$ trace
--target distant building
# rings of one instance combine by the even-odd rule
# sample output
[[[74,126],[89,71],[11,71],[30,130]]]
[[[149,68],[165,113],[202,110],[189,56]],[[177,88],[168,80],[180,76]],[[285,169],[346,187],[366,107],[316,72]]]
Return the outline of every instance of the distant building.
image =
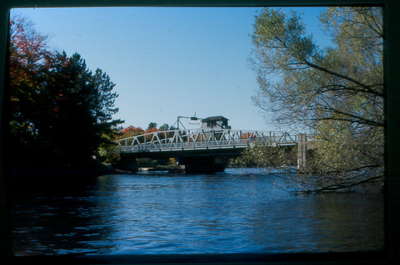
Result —
[[[228,119],[222,116],[210,116],[212,117],[208,117],[201,120],[201,128],[204,129],[228,129],[232,128],[228,125]]]

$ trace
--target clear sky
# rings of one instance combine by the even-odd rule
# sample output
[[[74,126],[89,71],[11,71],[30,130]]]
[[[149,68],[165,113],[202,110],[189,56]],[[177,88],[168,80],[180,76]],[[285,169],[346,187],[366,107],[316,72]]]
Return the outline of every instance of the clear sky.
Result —
[[[252,48],[251,36],[255,17],[261,9],[256,8],[171,8],[134,7],[130,8],[65,8],[13,9],[12,14],[20,14],[32,21],[37,31],[48,36],[50,47],[60,51],[64,50],[69,54],[76,52],[82,55],[90,69],[100,68],[109,74],[116,86],[119,97],[116,102],[119,112],[116,117],[125,120],[125,126],[132,125],[146,128],[149,123],[154,121],[159,125],[165,123],[172,124],[178,115],[190,116],[195,113],[202,118],[209,116],[222,115],[230,119],[230,125],[235,129],[250,129],[269,130],[278,129],[268,117],[264,117],[253,104],[251,98],[256,94],[257,88],[256,76],[249,61]],[[285,11],[295,10],[303,14],[306,27],[320,45],[327,45],[329,41],[319,24],[318,17],[323,8],[284,8]]]

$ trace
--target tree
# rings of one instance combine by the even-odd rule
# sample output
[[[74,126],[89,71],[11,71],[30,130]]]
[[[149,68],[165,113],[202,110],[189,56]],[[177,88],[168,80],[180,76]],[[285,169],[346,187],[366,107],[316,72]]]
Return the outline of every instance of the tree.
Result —
[[[10,121],[10,133],[14,136],[15,144],[25,144],[34,140],[37,135],[37,130],[31,116],[37,110],[38,102],[35,102],[35,97],[42,92],[39,87],[40,83],[44,81],[44,76],[43,72],[46,71],[47,63],[51,54],[48,50],[46,41],[47,37],[38,33],[33,29],[31,24],[21,17],[13,17],[10,21],[10,36],[9,59],[9,70],[10,102],[11,110],[9,119]]]
[[[119,135],[118,135],[116,139],[120,139],[129,137],[143,134],[146,132],[141,128],[139,127],[129,126],[121,130]]]
[[[115,85],[107,74],[98,69],[94,73],[88,69],[82,57],[78,53],[68,57],[65,52],[61,53],[49,51],[46,44],[46,38],[37,33],[30,24],[23,19],[17,18],[11,21],[10,64],[10,101],[12,110],[9,119],[11,138],[14,153],[10,154],[10,158],[20,166],[27,164],[36,167],[85,167],[95,164],[95,158],[99,155],[98,151],[101,146],[113,145],[111,140],[116,132],[115,127],[123,121],[113,119],[113,115],[119,110],[113,106],[118,95],[113,90]]]
[[[147,130],[154,129],[158,128],[157,127],[157,123],[153,122],[150,122],[148,126]]]
[[[145,133],[152,133],[160,131],[155,127],[152,127],[147,129],[146,129]]]
[[[301,126],[316,135],[316,152],[312,167],[322,174],[333,174],[337,176],[321,186],[329,186],[344,183],[348,186],[358,182],[376,181],[381,178],[383,167],[383,141],[384,119],[383,108],[384,94],[382,54],[383,44],[382,9],[374,7],[347,7],[343,8],[329,8],[321,16],[321,22],[333,38],[334,47],[322,49],[317,46],[310,35],[305,32],[305,28],[297,14],[287,15],[280,10],[265,8],[256,19],[253,37],[255,48],[254,64],[260,89],[258,94],[253,98],[255,103],[261,110],[274,112],[277,121],[285,125]],[[363,179],[356,178],[354,172],[362,172],[357,176]]]
[[[47,139],[52,139],[55,149],[60,149],[62,158],[68,160],[74,165],[85,164],[98,154],[97,151],[100,144],[108,144],[112,145],[111,139],[115,132],[114,128],[123,121],[118,120],[114,120],[112,116],[119,110],[113,106],[118,95],[113,91],[115,84],[111,82],[110,77],[99,69],[93,72],[88,69],[84,61],[79,54],[75,54],[69,57],[64,53],[56,53],[47,73],[48,79],[45,90],[49,101],[50,107],[55,98],[55,107],[58,109],[50,116],[50,120],[40,115],[37,122],[41,125],[41,136]]]
[[[168,131],[170,128],[168,124],[165,123],[159,127],[159,130],[162,131]]]
[[[297,161],[296,160],[297,156],[296,149],[291,146],[286,147],[278,146],[269,146],[258,144],[253,147],[245,149],[239,157],[234,158],[230,160],[230,166],[235,167],[280,167],[284,166],[286,167],[291,166],[295,166]]]

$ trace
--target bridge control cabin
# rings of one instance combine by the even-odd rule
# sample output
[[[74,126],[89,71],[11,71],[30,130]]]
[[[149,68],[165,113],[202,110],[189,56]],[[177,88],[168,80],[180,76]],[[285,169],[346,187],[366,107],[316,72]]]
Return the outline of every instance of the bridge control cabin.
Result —
[[[228,125],[228,119],[222,116],[211,116],[201,120],[201,128],[204,129],[212,129],[216,130],[221,129],[231,129],[231,126]]]

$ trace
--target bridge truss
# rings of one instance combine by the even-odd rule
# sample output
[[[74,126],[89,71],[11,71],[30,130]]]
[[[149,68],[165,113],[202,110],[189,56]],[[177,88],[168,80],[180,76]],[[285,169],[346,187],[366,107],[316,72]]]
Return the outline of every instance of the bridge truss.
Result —
[[[256,144],[262,144],[268,146],[281,146],[296,145],[298,141],[298,136],[283,132],[261,131],[241,130],[223,129],[219,130],[201,129],[193,130],[178,130],[160,131],[142,134],[121,139],[117,141],[121,153],[163,152],[179,151],[200,150],[233,149],[240,148],[242,149],[253,146]]]

